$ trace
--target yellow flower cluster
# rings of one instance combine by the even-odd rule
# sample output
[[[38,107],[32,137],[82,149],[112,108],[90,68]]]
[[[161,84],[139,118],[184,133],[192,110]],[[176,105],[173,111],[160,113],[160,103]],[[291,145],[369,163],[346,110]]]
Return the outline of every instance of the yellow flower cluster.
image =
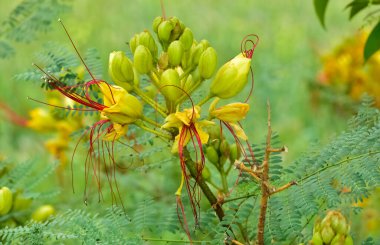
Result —
[[[319,83],[339,93],[348,95],[355,101],[359,101],[364,93],[368,94],[375,97],[376,106],[380,107],[380,85],[379,81],[380,77],[380,51],[375,54],[364,64],[363,52],[365,43],[368,36],[367,32],[359,32],[354,36],[345,40],[330,53],[322,57],[323,67],[322,71],[319,73],[318,78]]]

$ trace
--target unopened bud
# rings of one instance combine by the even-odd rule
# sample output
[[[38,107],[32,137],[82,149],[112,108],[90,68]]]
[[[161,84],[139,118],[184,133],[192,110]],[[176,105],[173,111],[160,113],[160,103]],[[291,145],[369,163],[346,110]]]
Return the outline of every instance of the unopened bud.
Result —
[[[130,49],[132,53],[133,54],[134,54],[136,49],[139,44],[139,36],[140,35],[136,34],[130,39],[129,44]]]
[[[203,79],[207,79],[211,78],[214,73],[216,69],[217,63],[217,54],[214,48],[210,47],[208,47],[201,55],[199,61],[198,70],[199,68],[200,75]]]
[[[199,61],[200,58],[202,53],[204,52],[206,48],[200,43],[192,47],[191,52],[191,61],[193,65],[198,65]]]
[[[0,189],[0,215],[4,215],[8,213],[10,210],[12,206],[13,202],[13,195],[11,191],[8,187],[4,187]]]
[[[209,161],[213,164],[217,166],[219,163],[219,157],[217,152],[213,146],[208,146],[206,149],[206,156]]]
[[[51,205],[42,205],[44,206],[40,206],[37,210],[36,209],[33,213],[31,217],[34,220],[39,222],[43,222],[45,221],[51,216],[55,214],[55,210],[53,206]]]
[[[344,245],[353,245],[354,244],[353,241],[352,237],[349,235],[348,235],[345,240],[344,243]]]
[[[184,25],[183,24],[177,17],[173,17],[169,19],[173,26],[173,29],[171,33],[170,40],[168,41],[173,41],[177,40],[180,36],[182,34]]]
[[[138,43],[140,45],[142,45],[148,48],[154,58],[155,57],[157,56],[157,49],[158,49],[155,41],[153,37],[148,31],[144,31],[139,34]]]
[[[345,240],[345,236],[341,234],[337,234],[332,240],[330,244],[331,245],[343,245]]]
[[[183,46],[181,42],[179,41],[174,41],[169,45],[168,49],[167,53],[168,53],[169,64],[172,66],[178,66],[181,62],[183,54]]]
[[[167,21],[169,20],[165,20],[161,22],[158,27],[158,37],[161,42],[166,43],[169,41],[171,34],[172,31],[174,27],[172,23],[173,22]]]
[[[236,161],[234,160],[239,160],[241,156],[241,151],[239,146],[235,143],[230,145],[230,154],[229,158],[232,163]]]
[[[158,91],[156,87],[152,85],[149,85],[144,88],[143,89],[144,92],[149,98],[154,99]]]
[[[149,50],[145,46],[141,45],[140,45],[136,48],[134,56],[134,65],[137,71],[141,74],[145,74],[149,73],[152,69],[153,67],[153,63],[152,56]]]
[[[317,233],[314,233],[311,241],[312,243],[310,244],[315,245],[323,245],[323,240],[321,234],[319,232],[315,232]]]
[[[192,31],[188,28],[185,28],[181,36],[180,36],[179,40],[183,45],[184,50],[186,51],[190,50],[191,47],[193,43],[193,35]]]
[[[221,141],[220,148],[219,148],[221,155],[226,156],[224,157],[229,157],[230,153],[230,147],[228,141],[224,139],[224,140]]]
[[[13,208],[13,210],[18,211],[27,209],[31,204],[33,199],[24,197],[21,193],[17,193],[14,199]]]
[[[132,90],[133,86],[134,77],[133,66],[131,60],[121,51],[115,51],[110,53],[109,60],[109,73],[111,78],[115,83],[116,84],[122,87],[128,91]]]
[[[245,57],[241,54],[240,54],[222,66],[218,71],[211,85],[210,91],[212,95],[225,99],[233,97],[239,93],[243,89],[246,84],[248,80],[248,74],[250,70],[251,59]]]
[[[204,166],[203,170],[202,171],[202,176],[205,181],[206,181],[210,180],[211,176],[211,174],[208,168],[206,167],[208,166]]]
[[[323,226],[321,230],[321,236],[324,243],[329,244],[331,242],[335,235],[334,230],[329,226]]]
[[[173,102],[177,101],[178,98],[181,97],[182,93],[180,89],[180,82],[178,72],[173,69],[167,69],[162,73],[161,78],[161,84],[160,82],[161,88],[161,92],[165,97],[168,100]]]
[[[159,16],[157,17],[153,20],[152,28],[155,33],[159,32],[158,31],[158,27],[164,19],[162,18],[164,17]]]
[[[330,215],[331,223],[332,228],[334,229],[336,233],[345,235],[348,234],[348,224],[346,219],[341,213],[336,211],[332,211]]]
[[[158,60],[158,65],[160,69],[164,70],[168,67],[169,61],[168,53],[166,52],[162,52],[160,55],[159,59]]]

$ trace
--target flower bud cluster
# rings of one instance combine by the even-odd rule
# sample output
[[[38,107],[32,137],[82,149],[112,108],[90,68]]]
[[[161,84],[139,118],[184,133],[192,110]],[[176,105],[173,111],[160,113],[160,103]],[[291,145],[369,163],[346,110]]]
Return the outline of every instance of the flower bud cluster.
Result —
[[[314,226],[313,232],[313,236],[309,244],[316,245],[322,245],[326,244],[337,245],[353,245],[353,239],[349,234],[350,230],[350,226],[347,220],[340,212],[336,211],[329,211],[323,220],[318,220]]]
[[[223,168],[223,166],[228,159],[232,163],[241,158],[241,151],[239,147],[238,147],[236,143],[230,144],[228,142],[220,133],[220,129],[217,125],[213,127],[209,127],[209,132],[210,137],[209,142],[206,147],[206,156],[209,161],[219,169]]]

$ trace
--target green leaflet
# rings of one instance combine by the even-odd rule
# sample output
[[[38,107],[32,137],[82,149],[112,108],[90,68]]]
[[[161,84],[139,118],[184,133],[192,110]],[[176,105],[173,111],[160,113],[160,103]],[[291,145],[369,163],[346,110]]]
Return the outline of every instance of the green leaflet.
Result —
[[[320,22],[321,22],[321,24],[325,29],[325,21],[324,23],[325,14],[327,6],[329,0],[313,0],[314,4],[314,6],[315,10]]]
[[[366,42],[364,50],[364,60],[367,61],[374,53],[380,49],[380,21],[379,21],[374,28],[370,34]]]

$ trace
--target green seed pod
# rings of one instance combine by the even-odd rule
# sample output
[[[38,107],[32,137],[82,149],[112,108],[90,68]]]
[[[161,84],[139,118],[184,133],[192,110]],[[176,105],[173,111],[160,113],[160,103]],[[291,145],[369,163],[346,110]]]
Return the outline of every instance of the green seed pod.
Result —
[[[152,28],[155,33],[158,33],[158,28],[159,26],[163,21],[164,20],[163,17],[160,16],[156,17],[153,21]]]
[[[248,81],[248,74],[250,70],[251,59],[249,59],[240,54],[222,66],[218,71],[211,85],[210,91],[212,95],[225,99],[233,97],[239,93],[244,87]]]
[[[153,67],[153,63],[152,56],[149,50],[145,46],[141,45],[140,45],[136,48],[134,56],[134,65],[138,73],[139,72],[141,74],[145,74],[149,73],[152,69]]]
[[[323,245],[323,242],[321,234],[319,232],[315,232],[317,233],[314,233],[311,241],[312,243],[310,244],[317,245]]]
[[[179,41],[174,41],[169,45],[168,49],[167,54],[168,52],[169,64],[172,66],[178,66],[181,62],[183,54],[183,46],[181,42]]]
[[[184,50],[187,51],[191,49],[194,40],[193,39],[193,34],[190,28],[185,28],[182,34],[179,39],[179,40],[183,45]]]
[[[55,210],[53,206],[49,205],[42,205],[44,206],[40,206],[37,210],[36,209],[33,213],[31,217],[34,220],[39,222],[43,222],[45,221],[51,216],[55,214]]]
[[[329,226],[324,226],[323,228],[322,226],[321,234],[323,242],[329,244],[332,240],[334,238],[335,234],[334,230]]]
[[[109,60],[109,74],[111,78],[115,83],[116,84],[122,87],[128,91],[131,91],[133,88],[134,77],[133,66],[131,60],[121,51],[115,51],[110,53]]]
[[[162,72],[160,86],[161,84],[161,92],[165,97],[168,100],[172,102],[176,102],[179,97],[181,97],[182,94],[179,88],[180,86],[180,82],[178,72],[172,69],[168,69],[163,72],[163,73]]]
[[[217,152],[213,146],[208,146],[206,149],[206,156],[209,161],[213,164],[217,166],[219,163],[219,157]]]
[[[160,55],[159,59],[158,60],[158,65],[160,69],[164,70],[168,67],[169,63],[169,59],[168,54],[167,52],[162,52]]]
[[[205,181],[209,181],[211,177],[211,174],[208,168],[206,167],[208,166],[204,166],[203,170],[202,171],[202,176]]]
[[[153,37],[148,31],[144,31],[139,34],[138,44],[141,45],[143,45],[148,48],[154,58],[155,57],[157,56],[157,49],[158,49],[155,41]]]
[[[13,195],[11,191],[8,187],[4,187],[0,189],[0,215],[4,215],[8,213],[10,210],[12,206],[13,202]]]
[[[230,145],[230,154],[229,158],[232,164],[233,163],[235,162],[235,160],[239,160],[241,156],[241,152],[240,147],[238,147],[236,143],[234,143]]]
[[[200,75],[203,79],[207,79],[211,78],[214,73],[216,69],[217,63],[217,54],[214,48],[210,47],[208,47],[201,55],[199,60],[198,69],[199,69]]]
[[[130,40],[129,42],[129,46],[132,53],[133,54],[134,54],[136,49],[139,44],[139,35],[135,34]]]
[[[345,238],[344,245],[353,245],[354,244],[353,241],[352,237],[349,235]]]
[[[171,34],[172,31],[174,27],[170,21],[164,20],[158,27],[158,37],[161,42],[166,43],[169,41]]]
[[[345,240],[345,236],[341,234],[337,234],[332,240],[330,244],[331,245],[343,245]]]

